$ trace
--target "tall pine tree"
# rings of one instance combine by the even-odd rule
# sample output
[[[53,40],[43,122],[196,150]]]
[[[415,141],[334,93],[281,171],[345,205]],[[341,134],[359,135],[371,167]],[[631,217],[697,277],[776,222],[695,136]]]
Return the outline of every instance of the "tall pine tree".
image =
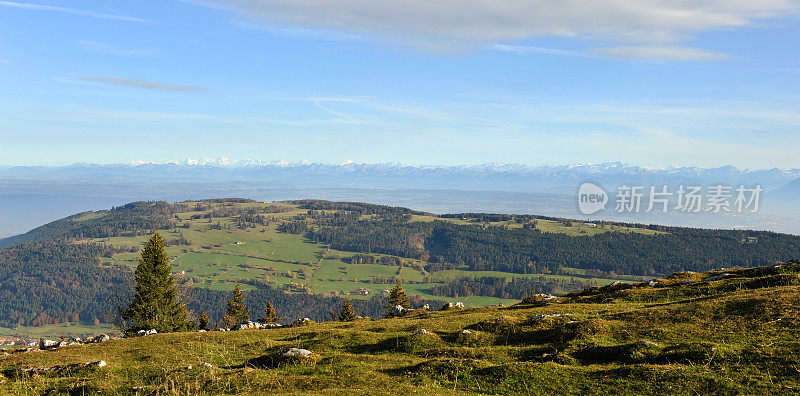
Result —
[[[226,315],[220,320],[224,327],[229,328],[233,326],[250,320],[249,310],[246,305],[239,284],[237,283],[233,292],[232,298],[228,300]]]
[[[159,233],[155,232],[142,250],[140,260],[135,272],[135,296],[127,309],[120,311],[120,315],[127,325],[126,332],[131,333],[145,329],[154,329],[161,333],[192,330],[196,325],[190,318],[183,301],[179,299],[169,263],[169,259],[164,249],[164,242]]]
[[[344,322],[349,321],[355,321],[356,317],[351,301],[348,296],[343,303],[340,310],[339,316],[339,320]]]
[[[267,301],[267,306],[264,311],[265,316],[258,321],[265,323],[277,323],[282,317],[277,316],[276,311],[271,302]]]
[[[198,329],[203,330],[210,331],[211,329],[211,320],[206,311],[203,311],[199,317],[198,320]]]
[[[411,305],[408,297],[405,292],[400,283],[397,283],[390,291],[389,301],[389,305],[387,307],[387,316],[391,312],[392,308],[399,305],[406,309],[410,309]]]

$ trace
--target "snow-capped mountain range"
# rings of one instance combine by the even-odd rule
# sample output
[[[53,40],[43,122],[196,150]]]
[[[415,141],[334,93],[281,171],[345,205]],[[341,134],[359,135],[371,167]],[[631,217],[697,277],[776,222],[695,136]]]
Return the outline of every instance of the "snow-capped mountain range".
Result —
[[[583,180],[611,186],[622,183],[648,185],[707,184],[760,184],[767,190],[779,189],[800,177],[800,169],[741,170],[733,166],[713,168],[683,167],[653,168],[634,166],[618,162],[591,164],[529,166],[520,164],[490,164],[444,166],[386,163],[372,164],[348,162],[340,164],[251,160],[236,161],[225,158],[205,158],[161,163],[139,161],[132,164],[114,164],[104,165],[80,163],[60,167],[23,166],[0,169],[0,180],[50,181],[129,182],[165,181],[186,182],[271,182],[280,181],[284,186],[384,188],[388,189],[407,188],[426,188],[494,191],[492,190],[534,192],[571,193]]]

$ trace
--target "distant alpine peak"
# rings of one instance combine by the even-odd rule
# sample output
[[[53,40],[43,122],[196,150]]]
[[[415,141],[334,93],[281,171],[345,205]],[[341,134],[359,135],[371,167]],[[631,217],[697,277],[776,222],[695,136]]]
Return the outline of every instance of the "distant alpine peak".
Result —
[[[339,163],[314,162],[305,160],[296,162],[281,160],[234,159],[223,157],[213,157],[187,158],[183,160],[171,160],[162,162],[138,160],[126,164],[133,167],[166,165],[195,167],[247,168],[252,167],[275,167],[292,168],[311,167],[316,168],[376,170],[388,170],[399,169],[425,171],[465,172],[534,173],[538,174],[547,173],[616,174],[743,174],[766,173],[800,177],[800,169],[780,169],[776,168],[760,170],[740,169],[732,165],[727,165],[711,168],[705,168],[693,166],[678,166],[673,164],[666,166],[637,166],[617,161],[596,163],[574,163],[563,165],[530,165],[515,163],[492,162],[479,164],[455,165],[418,165],[399,162],[370,163],[358,162],[348,159]],[[95,167],[104,165],[80,163],[71,165],[81,167]]]

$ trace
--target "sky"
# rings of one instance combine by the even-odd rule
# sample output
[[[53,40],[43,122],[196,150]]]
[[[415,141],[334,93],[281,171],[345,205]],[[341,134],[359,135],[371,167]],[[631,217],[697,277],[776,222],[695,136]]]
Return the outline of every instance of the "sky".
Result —
[[[787,0],[628,0],[436,0],[378,0],[12,1],[0,0],[0,166],[99,163],[164,162],[199,157],[340,163],[351,162],[444,165],[493,163],[552,164],[619,162],[648,167],[733,165],[748,169],[800,168],[800,2]]]

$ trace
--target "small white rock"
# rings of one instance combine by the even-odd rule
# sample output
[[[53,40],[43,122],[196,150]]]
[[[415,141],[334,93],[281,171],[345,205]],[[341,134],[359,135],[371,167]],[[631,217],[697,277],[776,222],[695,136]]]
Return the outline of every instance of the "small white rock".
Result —
[[[284,353],[284,356],[289,357],[301,357],[305,358],[310,357],[314,354],[310,351],[305,349],[297,348],[292,348],[290,349]]]

